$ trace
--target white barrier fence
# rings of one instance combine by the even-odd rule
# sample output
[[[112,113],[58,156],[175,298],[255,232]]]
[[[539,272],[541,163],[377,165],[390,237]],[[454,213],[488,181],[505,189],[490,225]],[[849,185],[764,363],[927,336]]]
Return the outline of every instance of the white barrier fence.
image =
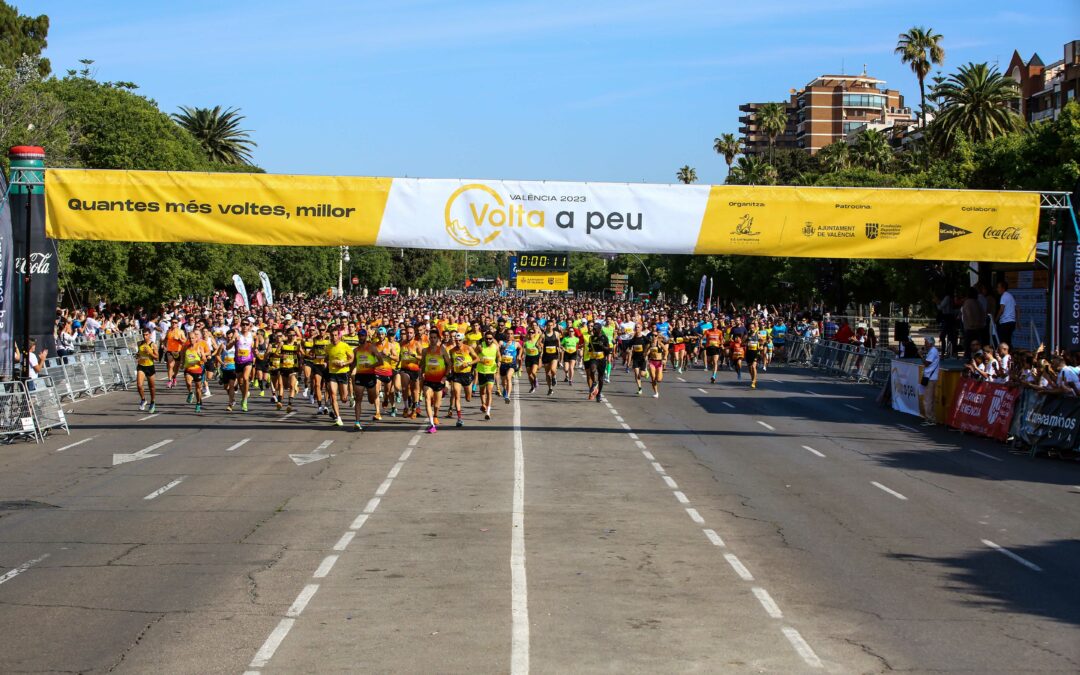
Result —
[[[56,428],[69,433],[68,423],[63,409],[63,403],[85,397],[94,397],[119,389],[128,389],[135,385],[136,371],[134,355],[137,350],[138,337],[134,332],[79,343],[80,351],[70,356],[47,358],[36,380],[0,382],[0,442],[10,443],[20,439],[29,439],[40,442]]]
[[[858,345],[844,344],[830,341],[797,338],[789,340],[787,347],[787,362],[802,365],[821,370],[828,374],[859,382],[883,385],[889,376],[891,362],[896,355],[888,349],[867,349]]]

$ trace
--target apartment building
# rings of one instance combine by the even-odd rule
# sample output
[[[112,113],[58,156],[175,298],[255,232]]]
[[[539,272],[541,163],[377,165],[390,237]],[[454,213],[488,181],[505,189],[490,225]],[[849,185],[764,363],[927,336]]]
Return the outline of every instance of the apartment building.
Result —
[[[1065,104],[1080,97],[1080,40],[1075,40],[1064,44],[1064,58],[1046,65],[1036,52],[1026,63],[1015,50],[1006,73],[1013,78],[1020,87],[1021,97],[1018,103],[1019,111],[1029,123],[1057,118]]]
[[[799,90],[792,90],[788,103],[788,127],[783,135],[777,138],[776,146],[800,148],[812,154],[835,141],[843,139],[864,128],[886,129],[909,126],[913,122],[912,110],[904,106],[904,100],[899,91],[885,88],[885,82],[867,75],[865,71],[860,75],[823,75],[812,80]],[[744,124],[740,128],[747,154],[767,152],[768,139],[757,127],[753,114],[761,103],[748,103],[739,107],[746,114],[739,119]]]

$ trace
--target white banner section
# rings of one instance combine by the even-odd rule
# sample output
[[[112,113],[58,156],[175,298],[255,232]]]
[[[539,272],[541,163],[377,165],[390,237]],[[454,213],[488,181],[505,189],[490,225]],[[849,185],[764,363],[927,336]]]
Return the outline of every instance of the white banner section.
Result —
[[[892,406],[894,410],[921,417],[919,392],[922,367],[921,363],[913,361],[892,360],[891,377]]]

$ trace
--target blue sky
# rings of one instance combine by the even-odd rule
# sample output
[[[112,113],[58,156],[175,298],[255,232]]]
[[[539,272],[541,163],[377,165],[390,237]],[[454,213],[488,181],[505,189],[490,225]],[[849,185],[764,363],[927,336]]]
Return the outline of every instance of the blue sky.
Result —
[[[1026,57],[1037,50],[1047,64],[1062,57],[1063,43],[1080,37],[1080,0],[1045,0],[1035,5],[994,0],[940,0],[934,3],[814,1],[608,2],[438,2],[419,0],[380,2],[187,1],[113,0],[103,3],[53,0],[15,3],[22,13],[50,15],[48,55],[56,73],[78,66],[78,58],[94,58],[97,79],[131,81],[169,112],[181,105],[240,107],[257,143],[255,161],[271,173],[670,182],[684,163],[696,168],[700,182],[722,182],[727,168],[711,148],[714,136],[738,130],[738,105],[745,101],[778,100],[821,73],[867,71],[902,91],[910,105],[918,105],[917,80],[892,54],[898,34],[914,25],[930,26],[945,36],[946,72],[967,61],[998,61],[1004,70],[1015,48]]]

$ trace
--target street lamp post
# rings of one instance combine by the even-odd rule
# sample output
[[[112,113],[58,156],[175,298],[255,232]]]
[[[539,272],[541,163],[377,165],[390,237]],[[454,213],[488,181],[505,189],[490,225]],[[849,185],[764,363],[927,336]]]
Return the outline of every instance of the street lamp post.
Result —
[[[339,246],[339,277],[337,290],[339,298],[343,296],[343,286],[344,264],[350,262],[349,246]]]

